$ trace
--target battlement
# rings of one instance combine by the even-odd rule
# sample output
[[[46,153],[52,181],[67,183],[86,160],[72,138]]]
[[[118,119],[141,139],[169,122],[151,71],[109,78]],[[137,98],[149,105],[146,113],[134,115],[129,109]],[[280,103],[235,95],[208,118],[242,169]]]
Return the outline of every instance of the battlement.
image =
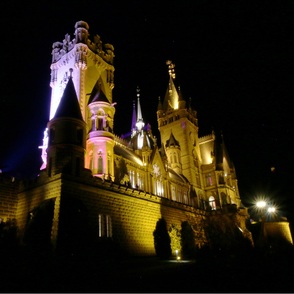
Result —
[[[52,63],[59,61],[63,56],[69,52],[74,48],[76,44],[85,44],[92,52],[96,54],[100,57],[107,63],[113,65],[114,53],[114,49],[113,45],[107,43],[103,44],[99,35],[96,34],[93,39],[93,41],[89,39],[89,26],[86,22],[82,21],[78,21],[75,25],[75,30],[74,34],[75,36],[72,40],[70,35],[66,33],[64,40],[61,42],[58,41],[53,43],[52,48]]]
[[[114,138],[115,144],[121,145],[125,147],[130,150],[131,150],[133,149],[129,147],[129,142],[126,140],[116,135],[114,135]]]
[[[212,141],[215,139],[215,135],[213,131],[212,133],[201,137],[199,137],[199,144],[202,144],[207,142]]]

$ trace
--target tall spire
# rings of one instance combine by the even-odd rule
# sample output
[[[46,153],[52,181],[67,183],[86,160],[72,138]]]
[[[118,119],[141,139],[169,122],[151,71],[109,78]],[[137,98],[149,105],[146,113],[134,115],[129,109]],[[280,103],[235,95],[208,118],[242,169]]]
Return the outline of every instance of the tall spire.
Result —
[[[166,63],[168,65],[169,81],[168,87],[164,100],[163,108],[166,110],[170,108],[175,110],[179,108],[179,95],[174,83],[175,75],[175,66],[172,62],[172,61],[168,60]]]
[[[142,116],[141,108],[140,103],[140,90],[138,86],[137,88],[137,121],[136,126],[138,131],[139,131],[143,130],[144,124]]]
[[[137,122],[136,114],[136,110],[135,101],[133,101],[133,109],[132,118],[131,133],[132,138],[135,135],[136,131],[136,120]]]

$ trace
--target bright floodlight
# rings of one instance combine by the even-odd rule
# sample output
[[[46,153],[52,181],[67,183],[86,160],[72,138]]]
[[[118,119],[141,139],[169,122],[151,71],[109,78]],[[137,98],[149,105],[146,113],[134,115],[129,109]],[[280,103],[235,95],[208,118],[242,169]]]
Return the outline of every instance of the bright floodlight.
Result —
[[[268,210],[269,213],[274,213],[276,209],[274,208],[276,207],[269,207]]]
[[[264,201],[258,201],[256,204],[257,207],[260,208],[264,208],[266,206],[266,202]]]

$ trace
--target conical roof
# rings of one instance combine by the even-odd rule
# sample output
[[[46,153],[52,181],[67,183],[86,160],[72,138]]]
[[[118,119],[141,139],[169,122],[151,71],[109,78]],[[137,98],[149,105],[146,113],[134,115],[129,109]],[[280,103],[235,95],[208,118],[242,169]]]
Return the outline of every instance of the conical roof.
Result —
[[[80,107],[78,100],[78,99],[71,76],[70,76],[67,84],[60,102],[55,114],[54,118],[67,117],[75,118],[78,119],[83,120]]]

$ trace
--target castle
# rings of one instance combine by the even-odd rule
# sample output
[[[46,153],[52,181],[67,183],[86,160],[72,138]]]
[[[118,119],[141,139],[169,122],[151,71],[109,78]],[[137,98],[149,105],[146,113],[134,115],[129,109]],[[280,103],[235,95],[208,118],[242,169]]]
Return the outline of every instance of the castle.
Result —
[[[194,233],[195,246],[199,248],[210,242],[206,230],[207,224],[215,217],[223,217],[241,232],[244,237],[251,240],[251,235],[245,226],[249,215],[240,198],[235,168],[229,157],[222,136],[217,136],[214,132],[199,138],[197,113],[191,106],[191,101],[186,101],[176,84],[175,67],[171,61],[167,61],[167,89],[163,100],[159,99],[156,113],[160,138],[154,136],[149,124],[145,125],[140,102],[140,88],[133,102],[133,115],[130,119],[130,132],[122,138],[114,134],[116,102],[113,101],[112,92],[114,85],[114,47],[110,44],[103,44],[98,34],[90,41],[88,23],[79,20],[75,25],[74,38],[66,33],[64,41],[53,43],[50,85],[52,89],[49,120],[44,136],[42,150],[43,165],[36,180],[2,183],[3,188],[2,200],[8,208],[0,211],[1,220],[16,219],[19,239],[24,243],[34,242],[40,245],[49,245],[53,248],[74,248],[81,245],[81,239],[87,244],[94,240],[111,240],[125,250],[135,255],[155,255],[154,231],[159,220],[165,219],[171,239],[172,253],[181,248],[177,239],[183,223],[188,223]]]

